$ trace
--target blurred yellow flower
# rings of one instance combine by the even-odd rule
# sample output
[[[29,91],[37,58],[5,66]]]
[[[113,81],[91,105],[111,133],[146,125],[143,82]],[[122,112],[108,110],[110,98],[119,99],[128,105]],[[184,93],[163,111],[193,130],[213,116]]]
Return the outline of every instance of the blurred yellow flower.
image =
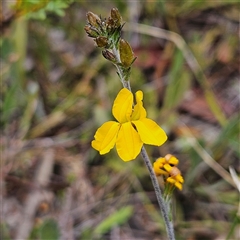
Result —
[[[164,165],[166,164],[170,164],[174,166],[176,166],[179,162],[179,160],[174,156],[170,154],[167,154],[164,158],[162,157],[158,158],[153,164],[153,167],[156,175],[168,175],[169,173],[164,169]]]
[[[164,177],[165,182],[170,184],[176,187],[181,190],[182,190],[182,185],[184,181],[184,180],[179,169],[175,166],[178,165],[179,161],[176,157],[170,154],[167,154],[164,158],[162,157],[158,158],[153,164],[153,168],[155,173],[157,176],[161,175],[165,176]]]
[[[142,102],[143,98],[143,91],[137,91],[135,95],[136,103],[133,107],[133,95],[127,88],[123,88],[118,94],[114,102],[112,110],[113,115],[117,121],[109,121],[103,124],[97,131],[92,142],[92,147],[97,150],[98,150],[100,154],[106,154],[116,145],[117,152],[120,158],[125,161],[129,161],[135,159],[140,152],[143,145],[143,143],[153,145],[160,146],[167,140],[167,136],[163,129],[157,125],[154,121],[146,117],[147,114]]]
[[[184,181],[184,180],[179,169],[177,167],[173,166],[173,167],[168,164],[165,164],[164,166],[165,170],[169,173],[169,177],[165,180],[169,183],[173,185],[179,189],[180,190],[182,190],[182,185]]]

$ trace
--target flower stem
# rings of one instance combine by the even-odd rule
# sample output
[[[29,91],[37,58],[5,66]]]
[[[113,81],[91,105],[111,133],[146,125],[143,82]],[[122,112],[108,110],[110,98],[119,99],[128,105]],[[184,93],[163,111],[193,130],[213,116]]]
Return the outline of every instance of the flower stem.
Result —
[[[175,240],[175,236],[174,231],[173,224],[169,217],[170,216],[171,216],[169,205],[165,202],[160,188],[158,182],[157,178],[153,170],[152,165],[152,164],[146,151],[144,145],[141,150],[141,154],[147,168],[149,172],[150,176],[154,189],[157,199],[159,205],[165,224],[167,233],[169,240]],[[116,64],[115,65],[118,71],[119,76],[124,88],[127,88],[130,92],[131,90],[130,82],[129,80],[123,72],[121,68]],[[121,63],[118,50],[115,46],[112,50],[116,57],[118,62]]]
[[[149,172],[150,176],[154,189],[157,199],[159,205],[165,224],[169,240],[175,240],[174,230],[172,220],[171,222],[168,216],[172,214],[169,212],[170,209],[164,200],[163,197],[161,190],[159,186],[157,178],[153,170],[151,162],[147,153],[144,146],[143,146],[141,150],[141,154],[147,168]],[[130,82],[127,80],[129,79],[124,79],[124,77],[122,73],[120,68],[117,68],[118,70],[119,75],[122,82],[123,86],[124,87],[131,91],[131,89]]]
[[[154,189],[161,212],[164,220],[168,236],[169,240],[175,240],[173,225],[172,221],[170,221],[169,216],[169,209],[163,198],[161,190],[159,186],[158,181],[154,172],[152,166],[151,162],[145,149],[145,147],[142,147],[141,152],[142,157],[146,165],[150,175]]]

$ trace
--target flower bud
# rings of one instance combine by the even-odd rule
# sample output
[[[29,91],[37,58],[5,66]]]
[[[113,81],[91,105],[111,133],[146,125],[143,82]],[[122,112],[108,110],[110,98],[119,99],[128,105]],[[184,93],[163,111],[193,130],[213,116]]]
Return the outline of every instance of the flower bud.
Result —
[[[123,39],[121,39],[119,43],[119,47],[120,55],[121,62],[124,67],[130,67],[134,60],[134,55],[131,47],[129,43]]]
[[[108,39],[107,38],[103,36],[100,36],[95,39],[97,46],[101,48],[106,47],[107,47],[108,43]]]
[[[89,23],[90,25],[95,27],[98,28],[101,22],[101,19],[98,17],[99,16],[91,12],[88,12],[86,15]]]
[[[115,23],[115,27],[117,27],[121,26],[122,18],[117,8],[112,8],[111,11],[111,17],[114,21]]]
[[[95,30],[93,29],[88,25],[87,24],[84,28],[84,29],[88,35],[90,37],[95,38],[99,36],[99,33]]]
[[[174,168],[173,166],[169,172],[169,174],[173,177],[178,176],[176,175],[181,175],[181,171],[176,167],[174,165]]]
[[[114,62],[116,62],[116,58],[114,54],[107,50],[103,50],[102,53],[103,56],[108,60]]]
[[[113,19],[109,17],[109,19],[108,17],[106,24],[107,22],[107,27],[108,33],[112,33],[111,32],[113,28],[114,30],[115,24]]]

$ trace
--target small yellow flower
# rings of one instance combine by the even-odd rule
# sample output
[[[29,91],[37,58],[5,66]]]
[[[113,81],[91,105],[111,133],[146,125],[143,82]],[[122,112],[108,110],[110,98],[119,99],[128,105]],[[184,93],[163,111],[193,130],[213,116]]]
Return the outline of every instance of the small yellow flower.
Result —
[[[162,175],[164,176],[164,179],[166,183],[169,183],[174,186],[181,190],[182,190],[182,185],[184,181],[183,176],[182,178],[180,170],[175,166],[178,165],[179,161],[176,157],[170,154],[167,154],[164,158],[162,157],[158,158],[153,164],[153,168],[155,173],[157,176]]]
[[[103,124],[97,131],[92,142],[92,147],[100,152],[100,154],[105,154],[109,152],[116,144],[116,148],[119,156],[122,160],[127,161],[135,159],[140,152],[143,145],[143,143],[153,145],[160,146],[167,140],[167,136],[163,129],[157,125],[154,121],[146,117],[147,114],[142,102],[143,98],[143,91],[137,91],[135,95],[136,100],[136,104],[133,108],[133,95],[127,88],[123,88],[118,94],[114,102],[112,110],[113,115],[117,121],[109,121]]]
[[[165,164],[164,166],[165,170],[169,173],[169,177],[165,180],[169,183],[173,185],[179,189],[180,190],[182,190],[182,185],[184,181],[184,180],[179,169],[177,167],[173,166],[173,167],[168,164]]]
[[[164,158],[162,157],[158,158],[153,164],[154,171],[156,175],[168,175],[168,172],[164,169],[164,165],[166,164],[170,164],[176,166],[179,162],[179,160],[174,156],[170,154],[167,154]]]

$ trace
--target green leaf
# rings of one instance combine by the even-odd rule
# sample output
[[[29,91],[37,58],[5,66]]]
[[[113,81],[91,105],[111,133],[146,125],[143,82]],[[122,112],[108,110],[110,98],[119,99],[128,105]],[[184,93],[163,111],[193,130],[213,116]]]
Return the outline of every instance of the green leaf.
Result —
[[[62,10],[65,9],[75,0],[44,0],[46,1],[38,0],[24,0],[18,8],[19,11],[21,11],[25,12],[25,16],[29,19],[33,19],[44,20],[46,17],[48,12],[49,13],[54,13],[59,16],[62,16],[66,13]]]
[[[238,229],[240,222],[240,218],[236,213],[236,215],[232,224],[229,232],[226,238],[226,240],[228,240],[232,239],[234,231],[238,231],[237,227]]]
[[[7,224],[3,222],[0,224],[1,234],[2,239],[7,240],[11,240],[10,235],[9,226],[7,226]]]
[[[213,144],[212,149],[213,155],[215,159],[219,159],[223,154],[226,150],[228,146],[232,147],[235,151],[236,150],[236,153],[239,154],[239,145],[238,141],[240,132],[240,127],[239,120],[240,116],[238,113],[236,116],[232,117],[224,127],[217,139],[215,143]],[[238,146],[236,149],[236,143]]]
[[[183,97],[185,92],[189,89],[190,85],[190,76],[188,72],[183,69],[183,65],[184,59],[182,52],[179,50],[177,50],[174,56],[174,58],[173,62],[171,66],[169,77],[169,81],[164,99],[164,104],[163,108],[166,109],[170,109],[178,106]]]
[[[125,206],[106,218],[96,227],[94,231],[94,235],[99,235],[101,236],[109,231],[115,226],[121,225],[125,223],[126,223],[133,213],[133,207],[131,206]]]
[[[46,220],[43,224],[43,225],[39,231],[40,235],[40,237],[41,239],[58,240],[60,236],[59,228],[57,223],[56,221],[52,219],[50,219]]]

